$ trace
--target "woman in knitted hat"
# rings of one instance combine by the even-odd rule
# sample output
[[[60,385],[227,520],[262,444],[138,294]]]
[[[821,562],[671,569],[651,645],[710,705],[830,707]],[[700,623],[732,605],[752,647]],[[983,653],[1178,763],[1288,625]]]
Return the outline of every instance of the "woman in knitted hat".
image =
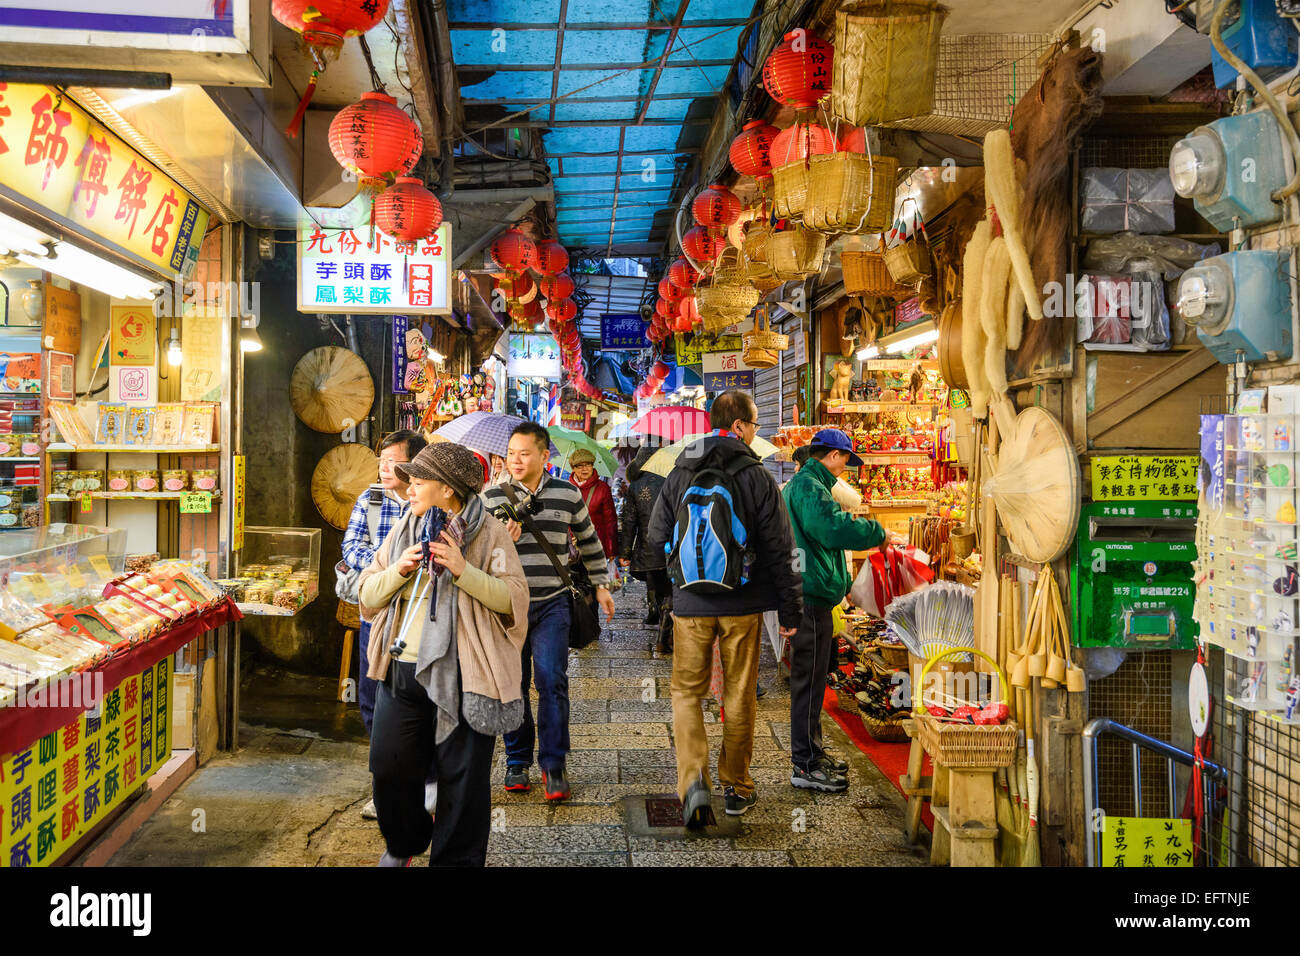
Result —
[[[490,777],[496,736],[515,729],[523,722],[521,652],[526,637],[529,591],[515,547],[504,525],[485,510],[479,497],[485,475],[479,459],[468,449],[448,442],[430,445],[396,470],[408,487],[409,510],[391,530],[360,580],[361,614],[370,623],[369,676],[380,683],[374,715],[370,759],[378,821],[387,845],[380,866],[402,866],[430,847],[430,865],[484,865],[490,829]],[[433,818],[425,807],[425,780],[432,774],[439,782]]]
[[[618,557],[618,521],[611,491],[608,486],[595,470],[595,455],[588,449],[579,448],[570,455],[571,482],[579,488],[608,561]]]

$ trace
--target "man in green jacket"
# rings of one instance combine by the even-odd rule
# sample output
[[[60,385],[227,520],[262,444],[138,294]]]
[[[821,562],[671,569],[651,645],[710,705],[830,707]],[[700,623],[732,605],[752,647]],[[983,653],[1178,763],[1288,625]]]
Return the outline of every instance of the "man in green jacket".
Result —
[[[796,568],[802,567],[804,603],[801,623],[791,641],[791,718],[792,786],[824,792],[842,792],[848,789],[847,764],[830,760],[823,749],[820,721],[827,675],[834,646],[832,611],[848,594],[851,584],[843,550],[864,550],[883,544],[888,537],[880,523],[848,514],[832,499],[831,488],[848,466],[859,467],[864,462],[854,452],[850,437],[838,429],[822,429],[813,437],[808,460],[783,490],[796,544]]]

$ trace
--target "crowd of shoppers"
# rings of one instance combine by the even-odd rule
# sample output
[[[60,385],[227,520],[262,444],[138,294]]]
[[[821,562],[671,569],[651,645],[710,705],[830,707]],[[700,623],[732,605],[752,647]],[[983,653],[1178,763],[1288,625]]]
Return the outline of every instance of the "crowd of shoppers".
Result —
[[[566,764],[569,748],[568,659],[576,574],[584,572],[608,621],[615,608],[608,586],[613,559],[649,585],[648,625],[660,625],[659,649],[674,654],[671,688],[678,785],[686,827],[702,827],[710,817],[709,749],[701,705],[709,692],[715,644],[721,657],[725,721],[717,769],[727,815],[743,815],[757,800],[751,765],[763,614],[773,610],[791,647],[792,786],[828,792],[847,790],[846,765],[824,746],[820,721],[826,675],[834,655],[832,610],[848,593],[850,582],[843,550],[875,547],[887,539],[881,525],[846,513],[831,494],[837,477],[860,462],[847,435],[831,428],[817,432],[797,475],[781,490],[750,447],[759,427],[751,394],[736,389],[717,396],[710,409],[711,432],[686,446],[666,479],[645,470],[654,447],[641,447],[629,467],[620,521],[609,488],[594,472],[595,456],[580,449],[570,457],[571,482],[548,474],[550,435],[542,425],[524,421],[511,434],[506,457],[486,460],[458,444],[429,444],[413,432],[395,432],[381,442],[379,484],[358,499],[344,542],[344,566],[360,572],[362,715],[371,738],[372,801],[387,848],[380,865],[402,866],[429,847],[431,865],[483,865],[490,829],[492,756],[497,735],[505,739],[507,792],[528,791],[535,755],[548,801],[571,796]],[[539,698],[535,719],[529,699],[532,684]]]

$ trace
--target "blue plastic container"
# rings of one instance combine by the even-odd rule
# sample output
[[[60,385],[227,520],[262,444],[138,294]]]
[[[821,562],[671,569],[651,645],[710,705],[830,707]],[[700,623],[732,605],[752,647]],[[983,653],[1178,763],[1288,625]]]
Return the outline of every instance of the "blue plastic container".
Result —
[[[1237,20],[1223,29],[1223,40],[1230,49],[1266,81],[1296,66],[1300,35],[1294,27],[1277,14],[1275,0],[1239,0],[1240,14]],[[1220,56],[1217,49],[1211,48],[1213,76],[1217,87],[1225,88],[1235,84],[1237,71]]]

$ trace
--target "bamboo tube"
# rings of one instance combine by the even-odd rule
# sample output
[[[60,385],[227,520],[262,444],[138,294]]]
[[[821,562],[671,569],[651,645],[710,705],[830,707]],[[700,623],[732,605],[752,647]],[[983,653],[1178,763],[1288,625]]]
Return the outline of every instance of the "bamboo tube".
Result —
[[[986,376],[984,357],[986,342],[982,324],[979,318],[979,309],[984,261],[991,238],[991,225],[986,218],[977,224],[963,254],[963,287],[962,300],[972,317],[964,322],[960,349],[964,368],[969,382],[973,417],[980,419],[986,417],[990,390],[990,386]]]
[[[1041,865],[1041,861],[1038,828],[1038,770],[1035,752],[1033,698],[1032,688],[1025,691],[1026,697],[1025,708],[1026,758],[1026,775],[1028,802],[1028,820],[1020,863],[1021,867],[1037,867]]]

